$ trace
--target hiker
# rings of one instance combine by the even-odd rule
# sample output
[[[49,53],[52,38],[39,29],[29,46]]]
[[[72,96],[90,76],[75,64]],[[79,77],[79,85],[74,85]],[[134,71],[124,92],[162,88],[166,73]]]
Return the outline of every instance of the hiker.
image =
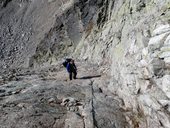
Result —
[[[69,74],[69,78],[71,81],[73,76],[73,79],[76,79],[77,71],[77,69],[73,59],[69,62],[68,61],[67,67],[66,67]]]
[[[62,63],[65,68],[67,68],[67,64],[73,59],[69,58],[66,58],[64,62]]]

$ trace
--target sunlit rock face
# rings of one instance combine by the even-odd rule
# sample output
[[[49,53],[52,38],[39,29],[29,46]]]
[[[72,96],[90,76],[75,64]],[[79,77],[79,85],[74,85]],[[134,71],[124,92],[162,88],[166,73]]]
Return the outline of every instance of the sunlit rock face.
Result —
[[[133,125],[137,125],[139,127],[163,127],[170,128],[169,102],[170,104],[169,95],[170,90],[169,85],[169,54],[169,37],[170,33],[169,18],[169,1],[149,1],[139,2],[135,2],[135,1],[129,4],[125,2],[119,9],[118,13],[122,11],[123,15],[115,15],[121,18],[114,18],[112,23],[113,28],[111,33],[116,33],[115,30],[119,32],[119,36],[114,36],[112,43],[111,53],[112,62],[111,71],[112,81],[110,84],[110,89],[117,94],[123,99],[124,103],[123,105],[127,111],[126,115]],[[130,110],[133,113],[129,113]]]
[[[0,4],[0,65],[1,69],[4,69],[20,67],[30,67],[35,68],[45,66],[52,65],[62,58],[67,57],[72,57],[89,62],[96,63],[103,68],[101,71],[107,74],[109,79],[108,86],[108,90],[117,95],[122,99],[122,107],[128,123],[131,127],[156,128],[162,127],[166,128],[170,127],[170,69],[170,4],[169,0],[29,0],[25,1],[19,0],[3,0]]]

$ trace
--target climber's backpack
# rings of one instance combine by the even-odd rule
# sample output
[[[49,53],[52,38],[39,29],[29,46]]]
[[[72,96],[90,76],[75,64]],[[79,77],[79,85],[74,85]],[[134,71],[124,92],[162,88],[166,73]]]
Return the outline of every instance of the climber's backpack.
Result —
[[[66,58],[68,59],[64,59],[66,60],[62,63],[64,67],[67,67],[67,64],[73,59],[69,58]]]

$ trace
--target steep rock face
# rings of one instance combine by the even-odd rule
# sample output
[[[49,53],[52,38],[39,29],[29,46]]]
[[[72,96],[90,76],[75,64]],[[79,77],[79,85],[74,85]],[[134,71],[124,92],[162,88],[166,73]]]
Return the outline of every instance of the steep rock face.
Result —
[[[64,56],[65,58],[66,56],[70,57],[72,56],[85,59],[93,59],[85,56],[86,53],[92,53],[99,54],[94,52],[93,51],[95,45],[97,45],[92,42],[94,42],[91,35],[95,36],[102,27],[107,20],[108,18],[107,12],[112,12],[107,10],[110,8],[107,6],[110,4],[108,0],[101,1],[91,1],[84,0],[80,1],[74,1],[74,5],[69,8],[66,10],[64,10],[62,15],[56,17],[56,22],[52,29],[49,32],[37,47],[35,55],[33,57],[33,61],[34,67],[38,62],[38,65],[40,65],[44,62],[52,64],[57,59]],[[112,8],[114,7],[111,4]],[[99,39],[97,38],[96,42]],[[88,37],[90,37],[90,41]]]
[[[27,67],[31,65],[30,60],[32,60],[32,56],[36,53],[37,45],[42,43],[39,42],[45,42],[48,37],[50,36],[50,31],[58,29],[58,31],[61,31],[57,28],[61,26],[60,22],[56,21],[56,17],[61,16],[65,10],[73,6],[73,1],[69,1],[67,0],[63,1],[49,0],[37,0],[33,1],[31,0],[24,1],[18,0],[3,0],[5,1],[1,1],[0,18],[1,18],[0,23],[0,30],[1,28],[0,35],[1,35],[0,42],[0,56],[1,62],[0,64],[1,68],[12,68],[20,66],[25,67]],[[55,24],[58,24],[58,27],[54,28]],[[55,37],[59,40],[58,37],[59,35]],[[44,47],[48,46],[48,44],[47,43]],[[55,38],[52,39],[55,41]]]
[[[110,33],[116,33],[115,30],[119,33],[112,41],[112,67],[111,65],[113,79],[110,85],[110,89],[117,94],[122,98],[124,102],[123,106],[125,107],[126,113],[131,124],[137,127],[163,127],[170,128],[169,101],[169,69],[169,50],[168,52],[169,44],[169,15],[170,17],[169,8],[169,1],[129,1],[122,3],[119,1],[117,5],[121,4],[117,16],[115,11],[115,15],[113,15],[113,22],[109,24],[113,27]],[[132,113],[128,114],[130,110]]]

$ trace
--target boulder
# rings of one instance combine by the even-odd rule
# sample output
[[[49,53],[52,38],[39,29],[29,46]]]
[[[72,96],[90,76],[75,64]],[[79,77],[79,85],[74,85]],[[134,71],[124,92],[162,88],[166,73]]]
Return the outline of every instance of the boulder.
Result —
[[[165,63],[164,61],[160,59],[155,58],[151,60],[150,65],[151,70],[153,74],[154,75],[158,77],[164,75]]]

